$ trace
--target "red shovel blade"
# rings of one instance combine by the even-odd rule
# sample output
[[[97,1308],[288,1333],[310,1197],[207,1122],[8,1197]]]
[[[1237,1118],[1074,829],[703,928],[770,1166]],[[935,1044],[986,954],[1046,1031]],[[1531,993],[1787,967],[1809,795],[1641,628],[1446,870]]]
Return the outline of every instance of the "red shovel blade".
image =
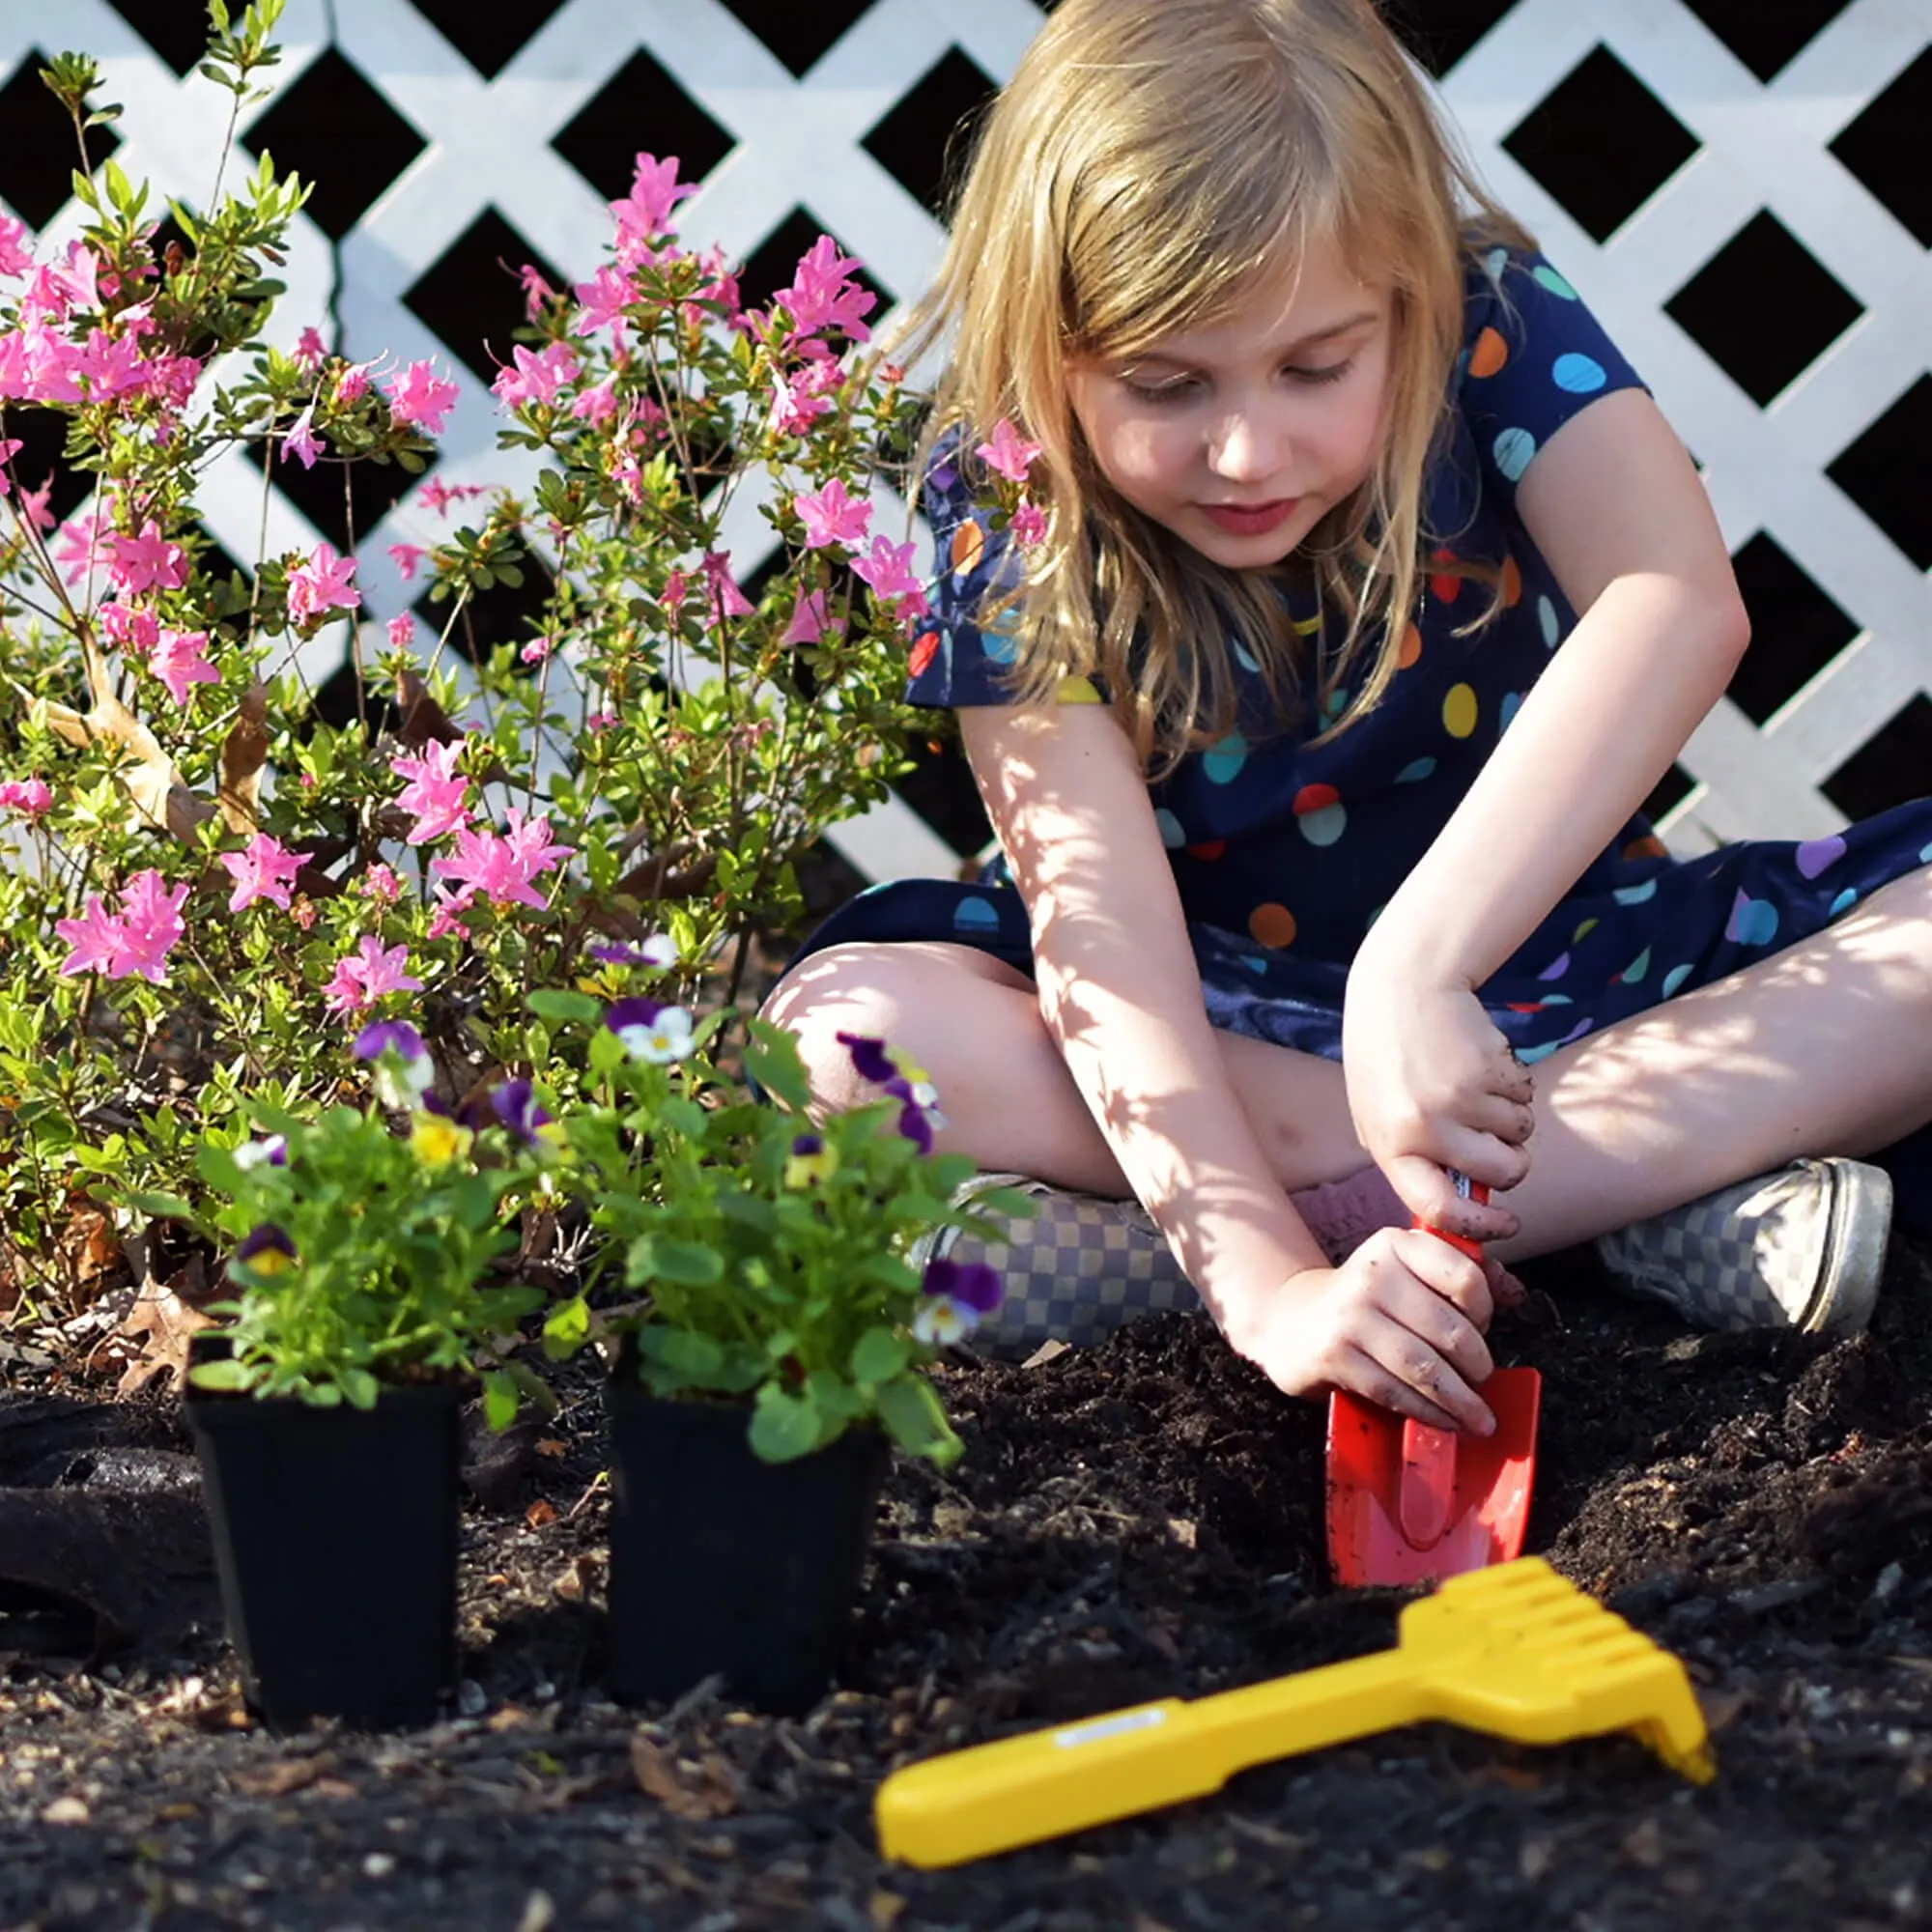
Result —
[[[1521,1552],[1532,1491],[1541,1379],[1534,1368],[1496,1369],[1480,1389],[1497,1423],[1492,1435],[1481,1437],[1428,1427],[1339,1390],[1331,1395],[1328,1420],[1326,1518],[1330,1567],[1341,1586],[1407,1585],[1442,1578],[1515,1558]]]

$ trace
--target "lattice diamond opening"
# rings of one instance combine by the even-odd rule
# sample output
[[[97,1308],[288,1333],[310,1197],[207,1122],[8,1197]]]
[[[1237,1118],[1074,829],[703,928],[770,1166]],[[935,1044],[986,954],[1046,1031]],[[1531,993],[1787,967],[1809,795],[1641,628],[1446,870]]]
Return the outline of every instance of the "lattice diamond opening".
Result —
[[[410,0],[413,5],[485,78],[493,78],[558,11],[565,0]]]
[[[1845,0],[1681,0],[1688,10],[1701,19],[1760,80],[1770,82],[1841,10]]]
[[[318,533],[346,556],[365,542],[384,518],[420,481],[393,461],[384,464],[363,461],[348,464],[324,456],[309,469],[296,457],[283,461],[283,447],[277,444],[272,465],[273,486],[311,522]],[[261,463],[261,444],[253,444],[253,461]]]
[[[206,5],[184,4],[184,0],[116,0],[116,10],[178,76],[186,76],[207,52],[211,30]]]
[[[1932,490],[1926,482],[1926,452],[1932,448],[1932,377],[1921,377],[1827,467],[1826,473],[1920,570],[1932,570]]]
[[[304,209],[329,238],[339,241],[428,144],[343,54],[330,46],[252,123],[245,145],[256,156],[267,151],[273,158],[278,174],[298,173],[313,189]]]
[[[1923,246],[1932,247],[1932,169],[1925,153],[1926,129],[1932,126],[1932,47],[1917,59],[1830,144],[1830,150]]]
[[[37,48],[29,50],[0,92],[0,196],[17,216],[37,231],[45,227],[72,196],[72,177],[78,158],[71,122],[39,76],[48,58]],[[109,124],[87,129],[88,154],[96,170],[122,146],[121,138]]]
[[[93,475],[69,469],[65,461],[67,418],[51,409],[10,403],[0,410],[0,434],[24,445],[12,459],[12,474],[27,492],[36,495],[44,487],[49,488],[45,508],[57,521],[65,521],[86,498],[96,484]]]
[[[973,123],[997,89],[983,71],[955,45],[920,78],[912,90],[868,133],[861,145],[932,213],[941,215],[964,173]]]
[[[1385,18],[1417,60],[1437,76],[1445,75],[1509,12],[1514,0],[1388,0],[1383,9]]]
[[[526,326],[526,311],[520,274],[525,265],[533,266],[552,289],[563,289],[571,283],[492,206],[486,209],[439,260],[403,294],[403,302],[466,366],[487,384],[493,381],[499,366],[511,362],[515,331]]]
[[[1848,818],[1861,819],[1926,793],[1932,767],[1932,700],[1921,693],[1907,703],[1846,762],[1823,781],[1820,788]]]
[[[1655,824],[1690,795],[1698,781],[1677,764],[1673,764],[1654,787],[1640,808],[1641,814]]]
[[[800,261],[829,229],[809,209],[801,205],[795,208],[743,263],[739,277],[742,301],[748,307],[768,304],[776,291],[792,283]],[[896,298],[863,263],[850,276],[879,298],[867,318],[868,327],[890,309]],[[850,258],[854,253],[834,235],[842,254]]]
[[[1503,148],[1563,206],[1595,240],[1605,241],[1698,152],[1699,141],[1608,48],[1599,43],[1502,141]]]
[[[550,143],[607,200],[620,199],[631,191],[639,152],[647,152],[660,160],[675,156],[680,182],[701,181],[734,147],[734,137],[712,118],[646,49],[637,51]],[[639,101],[650,102],[648,115],[639,115]]]
[[[1802,244],[1768,209],[1759,213],[1664,304],[1665,310],[1759,406],[1769,405],[1864,313],[1862,306]]]
[[[1762,724],[1841,653],[1857,635],[1858,625],[1768,533],[1760,530],[1734,555],[1733,565],[1752,625],[1751,642],[1729,686],[1728,695],[1754,724]]]
[[[508,649],[513,668],[522,668],[521,653],[541,626],[545,602],[555,580],[540,559],[526,553],[516,565],[524,580],[518,586],[499,581],[487,589],[472,594],[450,633],[449,655],[482,667],[496,651]],[[426,589],[412,607],[412,614],[433,639],[451,624],[452,607],[450,601],[434,602]],[[469,520],[459,510],[451,509],[452,529]]]
[[[797,76],[803,77],[850,27],[868,11],[869,0],[821,0],[815,5],[798,4],[798,0],[724,0],[724,5]]]

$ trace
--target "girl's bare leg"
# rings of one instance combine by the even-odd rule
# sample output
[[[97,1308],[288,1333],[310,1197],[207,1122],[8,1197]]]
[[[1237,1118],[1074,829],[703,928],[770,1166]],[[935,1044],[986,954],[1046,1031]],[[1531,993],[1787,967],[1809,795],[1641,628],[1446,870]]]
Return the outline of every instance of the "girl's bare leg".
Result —
[[[1530,1178],[1508,1198],[1524,1231],[1497,1251],[1507,1261],[1549,1251],[1646,1217],[1803,1154],[1868,1154],[1932,1119],[1932,868],[1896,880],[1825,931],[1745,972],[1607,1029],[1555,1054],[1536,1067],[1538,1122]],[[1032,981],[975,949],[937,943],[829,948],[800,963],[774,993],[766,1015],[797,1032],[820,1096],[832,1107],[867,1098],[834,1035],[841,1030],[884,1036],[930,1071],[950,1124],[941,1144],[971,1153],[982,1167],[1026,1173],[1065,1187],[1119,1196],[1130,1191],[1041,1022]],[[1289,1191],[1341,1179],[1363,1166],[1338,1064],[1244,1037],[1216,1033],[1228,1074]]]

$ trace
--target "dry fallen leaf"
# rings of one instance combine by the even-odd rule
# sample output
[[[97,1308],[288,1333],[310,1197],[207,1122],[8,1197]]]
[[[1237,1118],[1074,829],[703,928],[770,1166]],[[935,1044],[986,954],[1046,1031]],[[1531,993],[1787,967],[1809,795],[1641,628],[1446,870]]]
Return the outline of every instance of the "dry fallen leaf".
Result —
[[[540,1499],[530,1505],[526,1512],[526,1521],[532,1529],[544,1527],[557,1519],[557,1512],[554,1506],[546,1499]]]
[[[238,1774],[235,1780],[238,1788],[249,1796],[270,1798],[284,1797],[312,1786],[335,1769],[338,1760],[329,1752],[321,1752],[312,1756],[277,1761],[256,1772]]]
[[[681,1761],[639,1731],[631,1741],[632,1766],[641,1791],[664,1805],[674,1816],[692,1820],[717,1819],[731,1814],[738,1806],[737,1776],[728,1763],[715,1752],[707,1752],[699,1765]]]
[[[261,778],[270,743],[267,726],[267,695],[265,686],[257,680],[244,695],[220,753],[217,797],[219,811],[229,830],[244,838],[258,829]]]
[[[190,1340],[195,1333],[216,1324],[197,1304],[208,1297],[203,1263],[197,1255],[162,1284],[146,1278],[118,1334],[140,1342],[138,1351],[128,1362],[118,1383],[118,1393],[125,1395],[138,1391],[160,1375],[167,1374],[177,1391],[185,1386]]]
[[[568,1454],[567,1445],[559,1438],[539,1438],[533,1445],[535,1455],[549,1459],[559,1459]]]

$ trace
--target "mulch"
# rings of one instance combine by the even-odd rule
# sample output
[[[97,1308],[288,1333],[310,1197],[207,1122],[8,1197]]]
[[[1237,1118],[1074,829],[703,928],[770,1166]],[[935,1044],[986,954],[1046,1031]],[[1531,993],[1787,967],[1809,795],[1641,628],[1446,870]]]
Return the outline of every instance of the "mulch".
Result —
[[[1164,1316],[1031,1369],[958,1359],[940,1373],[968,1452],[951,1473],[901,1462],[893,1472],[837,1689],[805,1719],[767,1719],[714,1692],[634,1712],[602,1695],[602,1397],[587,1369],[564,1378],[559,1415],[472,1442],[463,1549],[463,1679],[444,1721],[412,1734],[271,1733],[249,1717],[220,1634],[192,1467],[172,1398],[123,1401],[43,1370],[0,1392],[0,1546],[16,1579],[0,1593],[0,1926],[14,1932],[200,1932],[232,1927],[547,1932],[550,1927],[837,1928],[837,1932],[1430,1926],[1865,1928],[1926,1922],[1932,1883],[1932,1249],[1899,1242],[1873,1334],[1838,1345],[1698,1335],[1608,1292],[1579,1254],[1538,1264],[1529,1309],[1498,1324],[1498,1354],[1545,1371],[1546,1411],[1531,1547],[1687,1661],[1716,1734],[1719,1777],[1693,1789],[1627,1737],[1531,1749],[1444,1726],[1416,1727],[1242,1774],[1218,1797],[949,1871],[917,1872],[878,1858],[869,1801],[890,1769],[940,1750],[1165,1694],[1193,1696],[1377,1649],[1392,1640],[1399,1595],[1331,1591],[1321,1565],[1321,1412],[1280,1397],[1194,1317]]]

